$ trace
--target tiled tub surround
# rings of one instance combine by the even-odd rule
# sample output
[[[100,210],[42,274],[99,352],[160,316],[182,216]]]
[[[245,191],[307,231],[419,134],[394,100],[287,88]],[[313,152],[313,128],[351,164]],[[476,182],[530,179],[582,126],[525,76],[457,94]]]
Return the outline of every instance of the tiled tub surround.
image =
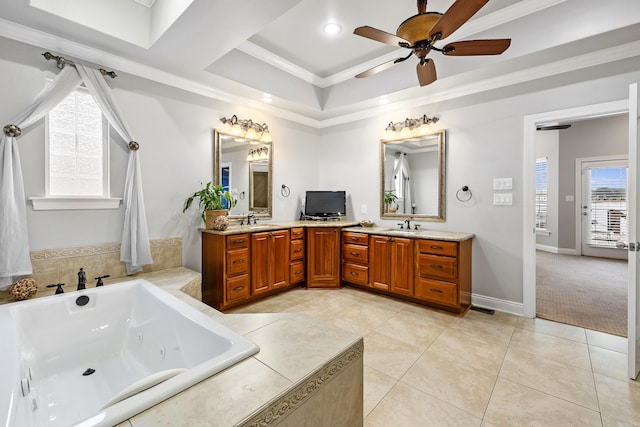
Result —
[[[360,336],[302,314],[283,313],[257,314],[222,314],[187,294],[198,289],[201,282],[201,274],[185,268],[178,267],[138,275],[175,296],[260,346],[260,352],[240,363],[152,407],[122,423],[121,427],[214,425],[219,426],[268,426],[272,425],[295,426],[303,425],[326,426],[363,426],[363,342]],[[128,279],[106,279],[106,285]]]
[[[31,252],[31,260],[33,268],[33,273],[30,277],[34,278],[39,286],[35,297],[53,295],[56,288],[46,288],[45,285],[50,284],[65,283],[64,290],[71,291],[76,289],[78,280],[77,274],[80,267],[84,268],[87,276],[87,287],[95,286],[94,277],[110,274],[110,279],[119,278],[127,276],[124,263],[120,261],[120,243],[108,243],[99,245],[70,248],[35,251]],[[171,238],[153,239],[150,242],[153,264],[143,267],[143,273],[163,270],[182,266],[182,249],[180,236]],[[0,304],[14,301],[8,291],[0,291]],[[199,298],[197,294],[193,296]]]

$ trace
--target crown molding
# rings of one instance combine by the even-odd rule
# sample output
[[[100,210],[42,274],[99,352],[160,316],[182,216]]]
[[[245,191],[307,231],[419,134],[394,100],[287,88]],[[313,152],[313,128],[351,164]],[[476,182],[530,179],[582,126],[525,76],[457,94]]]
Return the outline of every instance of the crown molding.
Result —
[[[485,79],[472,78],[474,71],[438,81],[443,89],[435,91],[425,90],[419,87],[409,88],[389,95],[395,100],[383,106],[378,104],[377,97],[332,110],[317,110],[313,108],[301,108],[300,105],[276,98],[284,107],[263,103],[255,100],[261,98],[262,91],[245,86],[219,76],[213,76],[211,83],[206,84],[170,73],[112,54],[5,20],[0,19],[0,36],[42,48],[52,50],[60,54],[97,64],[105,65],[123,72],[203,96],[236,105],[241,105],[261,111],[271,115],[314,128],[321,129],[377,116],[382,113],[396,111],[402,108],[420,107],[513,85],[608,63],[640,56],[640,40],[516,71]],[[448,79],[465,80],[469,83],[459,83],[454,87],[446,88]],[[235,95],[232,91],[244,93],[244,95]],[[255,94],[254,99],[248,97]]]

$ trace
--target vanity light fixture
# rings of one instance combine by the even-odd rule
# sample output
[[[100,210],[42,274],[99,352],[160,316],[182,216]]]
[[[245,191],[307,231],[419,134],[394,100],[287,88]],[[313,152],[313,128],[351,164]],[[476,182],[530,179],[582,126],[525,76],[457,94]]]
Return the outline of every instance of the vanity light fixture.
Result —
[[[239,138],[244,138],[253,141],[257,141],[265,143],[269,143],[272,142],[272,138],[270,134],[269,129],[266,123],[260,124],[254,122],[250,119],[239,119],[235,114],[230,118],[224,117],[220,119],[223,125],[219,130],[224,133],[232,135]]]
[[[269,150],[267,146],[261,146],[257,148],[251,148],[248,153],[247,157],[247,161],[253,161],[268,160],[269,154],[268,155]]]
[[[389,141],[405,139],[412,137],[419,137],[428,134],[430,131],[429,125],[432,123],[436,123],[439,119],[436,117],[428,117],[425,115],[416,119],[411,119],[407,118],[403,121],[397,122],[390,122],[386,129],[382,140]]]

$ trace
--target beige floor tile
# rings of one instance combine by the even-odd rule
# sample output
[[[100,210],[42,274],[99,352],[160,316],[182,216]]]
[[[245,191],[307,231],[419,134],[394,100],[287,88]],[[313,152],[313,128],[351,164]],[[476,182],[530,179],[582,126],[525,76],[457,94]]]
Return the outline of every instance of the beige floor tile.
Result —
[[[473,311],[469,311],[463,318],[456,318],[451,322],[450,327],[460,330],[470,335],[476,336],[486,340],[494,341],[503,345],[508,344],[515,329],[518,317],[513,315],[497,312],[493,315],[490,315]]]
[[[587,370],[591,368],[588,348],[586,343],[582,343],[541,333],[523,329],[516,329],[512,337],[510,344],[510,348],[531,353],[550,360]]]
[[[365,336],[364,347],[364,362],[366,366],[369,366],[395,379],[400,379],[420,356],[425,349],[417,347],[377,332],[372,332]]]
[[[369,302],[361,301],[336,313],[336,318],[348,323],[353,324],[358,330],[365,331],[364,336],[368,332],[373,330],[393,316],[398,311],[394,309],[388,309],[381,305]]]
[[[482,417],[484,413],[497,377],[497,375],[458,362],[446,351],[435,351],[430,347],[402,378],[401,381],[467,412],[478,417]]]
[[[566,339],[583,343],[586,343],[586,336],[585,329],[571,325],[551,321],[539,318],[527,318],[523,317],[518,319],[517,328],[529,330]]]
[[[440,326],[446,327],[460,318],[456,314],[450,313],[424,306],[416,304],[407,304],[403,310],[404,313],[409,313],[417,315],[423,320],[427,320]]]
[[[605,416],[615,418],[640,425],[640,384],[633,381],[622,381],[595,373],[594,377],[599,400],[601,413]]]
[[[503,345],[477,337],[469,335],[459,330],[448,328],[443,331],[434,343],[430,346],[429,350],[441,353],[447,356],[451,360],[455,360],[456,364],[469,366],[478,369],[483,370],[493,375],[497,376],[507,350],[507,346]]]
[[[638,424],[636,423],[631,422],[603,415],[602,418],[602,423],[603,427],[638,427]]]
[[[381,325],[375,329],[375,331],[418,347],[425,349],[431,345],[442,332],[445,326],[440,326],[414,314],[402,311],[396,314]]]
[[[365,427],[387,427],[428,426],[432,427],[445,426],[457,427],[462,426],[480,426],[482,422],[481,418],[475,417],[457,408],[399,382],[365,420]]]
[[[549,360],[533,354],[516,350],[509,348],[499,375],[500,377],[554,396],[583,406],[598,411],[598,402],[593,381],[593,376],[590,370],[585,370]]]
[[[485,415],[484,420],[498,426],[569,426],[601,426],[600,414],[598,412],[547,394],[500,378],[497,382]]]
[[[633,381],[628,378],[627,373],[627,364],[628,358],[626,354],[613,351],[594,346],[589,346],[589,350],[593,372],[599,374],[611,377],[623,381]]]
[[[366,417],[379,403],[397,382],[397,380],[369,366],[364,366],[364,416]]]
[[[590,330],[586,330],[587,341],[589,345],[595,346],[603,348],[621,353],[627,354],[628,351],[627,338],[617,336],[596,331]]]

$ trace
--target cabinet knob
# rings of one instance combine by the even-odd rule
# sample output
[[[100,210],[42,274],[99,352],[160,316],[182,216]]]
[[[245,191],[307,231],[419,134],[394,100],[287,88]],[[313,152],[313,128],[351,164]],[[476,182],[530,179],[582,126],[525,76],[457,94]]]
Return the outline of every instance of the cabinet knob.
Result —
[[[233,264],[242,263],[246,260],[242,259],[236,259],[238,260],[234,260],[233,263]]]
[[[359,253],[355,252],[350,252],[350,255],[357,256],[359,256]]]
[[[350,274],[354,276],[358,276],[359,274],[357,272],[351,271]]]

